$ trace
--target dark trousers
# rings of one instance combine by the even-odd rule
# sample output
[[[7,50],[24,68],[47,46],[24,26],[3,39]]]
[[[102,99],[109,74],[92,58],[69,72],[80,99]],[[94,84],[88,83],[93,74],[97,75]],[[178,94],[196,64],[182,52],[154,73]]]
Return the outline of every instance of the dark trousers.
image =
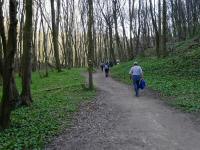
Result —
[[[105,69],[105,76],[108,77],[109,71],[109,69]]]
[[[139,85],[141,77],[140,75],[134,75],[132,76],[133,82],[133,84],[135,92],[135,96],[139,96]]]

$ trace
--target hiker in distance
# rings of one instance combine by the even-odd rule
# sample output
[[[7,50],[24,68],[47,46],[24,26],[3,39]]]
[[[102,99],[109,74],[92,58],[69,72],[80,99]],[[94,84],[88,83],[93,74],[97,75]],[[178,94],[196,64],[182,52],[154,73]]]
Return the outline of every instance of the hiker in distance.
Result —
[[[104,64],[105,63],[101,62],[100,67],[102,72],[103,72]]]
[[[109,63],[107,63],[104,65],[105,77],[107,78],[109,76],[109,72],[110,68],[109,67]]]
[[[139,92],[140,84],[140,80],[143,79],[143,73],[142,69],[138,64],[138,62],[134,62],[133,66],[131,68],[129,73],[130,75],[130,79],[134,81],[133,82],[135,92],[135,96],[138,97],[139,97]]]

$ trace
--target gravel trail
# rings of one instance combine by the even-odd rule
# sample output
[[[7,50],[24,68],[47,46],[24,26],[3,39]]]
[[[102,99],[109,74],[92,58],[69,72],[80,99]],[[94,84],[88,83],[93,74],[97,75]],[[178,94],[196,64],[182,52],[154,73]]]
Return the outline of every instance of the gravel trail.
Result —
[[[200,150],[200,133],[198,125],[193,122],[190,115],[166,106],[162,101],[154,98],[148,94],[142,93],[140,98],[134,97],[133,90],[130,86],[124,84],[116,81],[110,78],[105,79],[104,75],[101,73],[96,73],[94,76],[95,85],[99,90],[97,98],[89,104],[85,104],[82,106],[80,111],[75,117],[72,128],[68,129],[61,135],[53,140],[46,148],[48,150]]]

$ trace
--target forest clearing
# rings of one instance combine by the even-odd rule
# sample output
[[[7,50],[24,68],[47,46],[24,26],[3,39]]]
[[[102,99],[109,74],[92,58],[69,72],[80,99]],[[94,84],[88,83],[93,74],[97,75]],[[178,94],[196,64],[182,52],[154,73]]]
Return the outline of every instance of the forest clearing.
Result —
[[[200,0],[69,0],[50,0],[46,1],[34,0],[0,0],[0,137],[0,149],[5,150],[53,149],[68,150],[115,150],[119,149],[128,150],[199,150],[200,128],[199,124],[200,116]]]

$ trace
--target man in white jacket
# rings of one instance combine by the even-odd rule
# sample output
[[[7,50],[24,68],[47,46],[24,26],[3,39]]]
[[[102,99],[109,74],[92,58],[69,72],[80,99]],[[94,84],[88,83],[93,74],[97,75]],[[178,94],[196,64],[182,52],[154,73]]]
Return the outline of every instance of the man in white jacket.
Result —
[[[139,85],[140,81],[143,77],[143,73],[142,68],[137,64],[139,63],[135,62],[134,63],[132,67],[129,72],[130,76],[130,80],[131,78],[133,81],[134,88],[135,92],[135,96],[138,97],[139,95]]]

